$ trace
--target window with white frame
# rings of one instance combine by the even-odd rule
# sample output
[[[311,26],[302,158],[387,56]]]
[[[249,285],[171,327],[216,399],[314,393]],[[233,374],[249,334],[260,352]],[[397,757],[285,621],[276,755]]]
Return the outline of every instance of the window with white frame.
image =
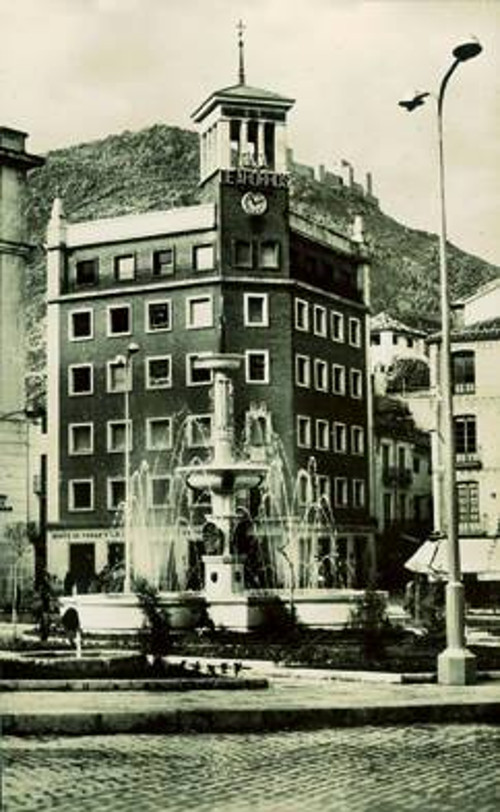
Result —
[[[126,483],[124,477],[109,477],[107,480],[107,508],[110,510],[116,510],[124,505],[126,497]]]
[[[215,258],[214,245],[212,244],[195,246],[193,250],[193,264],[195,270],[209,270],[214,268],[215,262]]]
[[[93,309],[80,309],[69,312],[69,339],[72,341],[79,341],[88,340],[93,338]]]
[[[347,478],[343,477],[336,477],[334,481],[335,495],[335,505],[338,507],[344,507],[348,505],[348,485]]]
[[[213,372],[211,369],[200,366],[198,362],[204,357],[204,353],[198,354],[188,354],[186,357],[186,382],[188,386],[201,385],[208,385],[212,383],[213,377]]]
[[[245,353],[245,363],[246,383],[266,384],[269,383],[270,376],[269,367],[269,350],[247,350]]]
[[[211,445],[212,441],[212,415],[208,414],[201,414],[199,415],[189,415],[186,420],[186,442],[189,448],[200,447],[207,447]]]
[[[127,254],[129,255],[116,256],[114,259],[114,275],[116,281],[129,281],[134,279],[135,275],[135,267],[136,263],[134,254]]]
[[[147,450],[156,451],[168,449],[172,447],[172,417],[155,417],[146,419],[146,446]]]
[[[318,305],[314,305],[313,312],[313,330],[315,335],[323,337],[327,336],[327,329],[326,308],[322,306]]]
[[[108,337],[124,335],[129,335],[131,332],[131,310],[130,305],[126,304],[127,305],[116,305],[107,307],[108,321],[108,329],[107,331]]]
[[[92,258],[90,259],[84,259],[76,262],[75,269],[75,283],[77,287],[86,287],[96,285],[99,277],[99,258]]]
[[[345,367],[342,365],[332,364],[332,392],[335,394],[341,395],[345,394]]]
[[[68,370],[68,391],[69,395],[85,395],[92,394],[93,390],[93,368],[92,364],[76,364],[70,366]]]
[[[333,341],[340,343],[344,341],[344,318],[343,314],[336,311],[330,311],[331,329],[331,336]]]
[[[357,508],[365,507],[365,481],[361,479],[354,479],[352,484],[353,486],[353,506]]]
[[[354,347],[361,347],[361,323],[359,318],[355,317],[349,317],[349,344]]]
[[[154,508],[168,506],[170,500],[171,484],[171,477],[167,475],[151,475],[149,480],[150,492],[150,505]]]
[[[93,511],[94,507],[94,485],[92,477],[87,479],[70,479],[68,483],[68,492],[69,510],[73,512]]]
[[[297,415],[296,419],[297,441],[298,447],[305,448],[311,448],[311,419],[307,416]]]
[[[128,389],[130,392],[132,384],[132,361],[129,361],[129,368],[127,371],[127,365],[121,361],[117,361],[113,359],[113,360],[107,362],[107,391],[110,393],[123,393]]]
[[[357,455],[362,455],[364,452],[364,428],[353,424],[351,428],[351,453]]]
[[[93,453],[93,423],[74,423],[68,425],[68,434],[69,454],[73,456],[80,455],[88,455]]]
[[[268,312],[268,294],[263,294],[244,293],[244,325],[250,327],[267,327],[269,323]]]
[[[297,501],[300,506],[304,506],[310,503],[312,499],[311,479],[305,471],[301,471],[297,478]]]
[[[326,451],[329,447],[329,424],[328,420],[322,419],[317,419],[315,425],[316,443],[315,441],[316,449]]]
[[[156,276],[172,275],[174,273],[175,265],[175,256],[174,247],[166,248],[153,252],[153,275]]]
[[[170,388],[172,385],[172,367],[170,354],[162,356],[154,356],[146,358],[146,387],[149,389]]]
[[[477,454],[478,449],[477,442],[477,423],[475,415],[468,414],[468,415],[455,416],[453,420],[454,425],[455,447],[455,453],[459,459],[466,459],[468,456],[473,457]]]
[[[155,332],[170,331],[172,328],[172,308],[170,299],[165,299],[146,302],[146,332]]]
[[[481,519],[479,497],[479,483],[475,481],[461,481],[456,484],[456,492],[458,508],[458,521],[460,525],[478,525]]]
[[[300,331],[309,331],[309,305],[307,301],[297,298],[295,300],[295,328]]]
[[[259,267],[266,269],[275,269],[279,268],[280,262],[280,246],[278,241],[272,240],[265,240],[260,243],[259,248]]]
[[[329,503],[330,501],[331,495],[330,478],[325,475],[318,475],[317,477],[318,493],[319,497],[325,500]]]
[[[125,452],[127,433],[125,420],[116,420],[107,422],[107,448],[108,452]],[[128,420],[128,450],[132,451],[132,421]]]
[[[333,450],[337,453],[346,453],[347,449],[347,433],[346,424],[339,422],[334,422],[333,427]]]
[[[319,359],[315,359],[314,364],[314,368],[315,386],[316,390],[324,392],[328,392],[328,365],[326,361]]]
[[[350,374],[350,383],[351,397],[358,399],[362,397],[362,374],[360,370],[356,369],[351,369]]]
[[[296,382],[297,386],[306,387],[310,387],[310,358],[307,356],[297,354],[295,358],[295,364]]]
[[[212,296],[206,295],[201,296],[191,297],[186,300],[186,325],[188,329],[195,329],[208,328],[213,326],[213,303]]]

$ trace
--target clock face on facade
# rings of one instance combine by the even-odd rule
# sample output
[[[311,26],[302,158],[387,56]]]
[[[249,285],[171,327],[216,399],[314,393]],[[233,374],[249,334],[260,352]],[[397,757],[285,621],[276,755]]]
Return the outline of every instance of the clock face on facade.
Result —
[[[256,191],[248,191],[241,197],[241,205],[244,212],[250,215],[261,215],[265,213],[268,206],[268,202],[266,197],[262,192]]]

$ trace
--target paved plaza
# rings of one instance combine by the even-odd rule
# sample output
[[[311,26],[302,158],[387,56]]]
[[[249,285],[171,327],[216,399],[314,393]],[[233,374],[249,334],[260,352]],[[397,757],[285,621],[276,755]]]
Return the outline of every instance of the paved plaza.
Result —
[[[421,812],[496,812],[500,805],[500,789],[498,778],[499,727],[484,725],[378,727],[260,734],[137,736],[123,735],[90,737],[5,738],[3,744],[3,812],[107,812],[149,812],[165,810],[197,810],[209,812],[329,812]]]

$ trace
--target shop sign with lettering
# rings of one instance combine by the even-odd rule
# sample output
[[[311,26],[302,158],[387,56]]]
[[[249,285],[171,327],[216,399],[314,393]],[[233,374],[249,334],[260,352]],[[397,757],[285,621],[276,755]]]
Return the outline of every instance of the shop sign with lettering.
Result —
[[[123,528],[106,528],[104,529],[86,529],[64,530],[50,530],[49,534],[52,540],[73,543],[96,542],[100,541],[109,542],[123,542]]]
[[[288,188],[290,179],[288,174],[273,172],[261,169],[223,169],[221,172],[221,184],[242,187],[263,188],[267,187],[280,188]]]

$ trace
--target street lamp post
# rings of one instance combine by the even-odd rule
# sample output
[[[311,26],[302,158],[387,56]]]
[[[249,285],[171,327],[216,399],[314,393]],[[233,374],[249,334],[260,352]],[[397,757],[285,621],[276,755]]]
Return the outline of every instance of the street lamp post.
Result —
[[[447,259],[447,230],[445,196],[445,178],[443,132],[443,107],[446,88],[452,75],[460,64],[478,55],[483,49],[478,42],[472,41],[457,46],[453,51],[454,60],[441,81],[437,102],[440,225],[439,236],[440,301],[441,317],[441,346],[439,395],[441,402],[441,422],[444,507],[444,519],[447,543],[448,580],[446,587],[446,648],[438,657],[438,683],[456,685],[473,684],[476,678],[476,668],[475,657],[465,648],[464,596],[461,575],[456,494],[456,471],[454,437],[450,326],[450,310]],[[418,93],[413,100],[401,101],[400,105],[410,111],[423,104],[428,93]]]
[[[132,562],[131,557],[130,520],[131,492],[130,483],[130,456],[131,442],[130,419],[130,391],[132,387],[132,358],[140,349],[136,343],[130,343],[125,354],[116,357],[115,364],[124,367],[124,409],[125,431],[124,465],[125,483],[124,520],[124,593],[130,593],[131,587]]]

